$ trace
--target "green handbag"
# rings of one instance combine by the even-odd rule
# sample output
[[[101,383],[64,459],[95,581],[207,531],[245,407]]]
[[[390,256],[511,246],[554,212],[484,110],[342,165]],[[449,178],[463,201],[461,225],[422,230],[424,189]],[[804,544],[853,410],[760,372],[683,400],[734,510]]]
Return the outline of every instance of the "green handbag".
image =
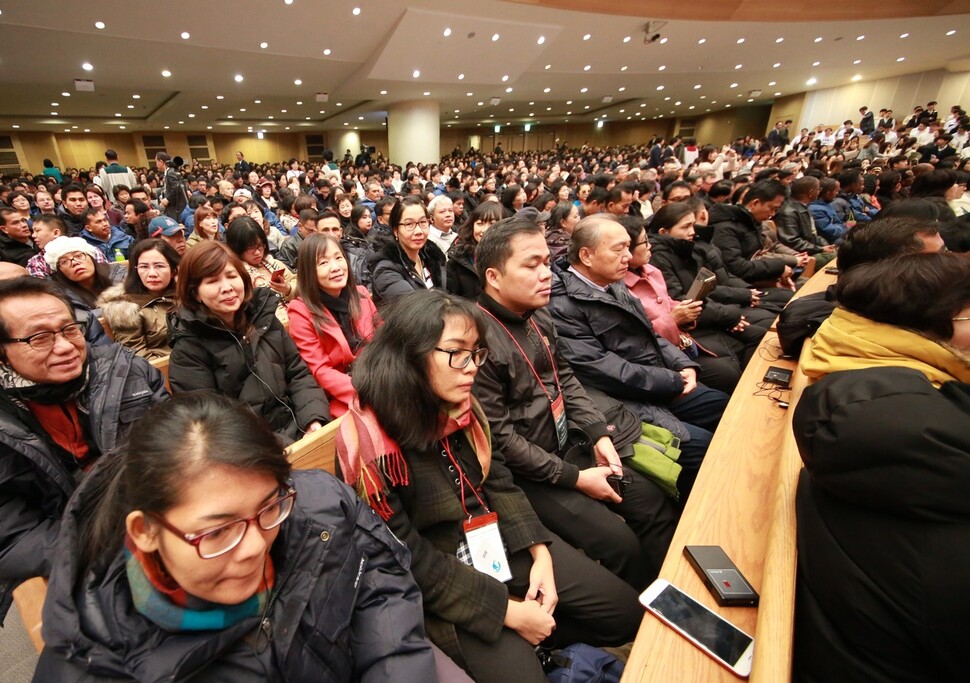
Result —
[[[679,492],[676,486],[677,480],[682,468],[677,462],[680,455],[680,439],[668,430],[642,422],[640,437],[631,444],[633,453],[624,458],[623,463],[655,483],[670,497],[679,500]]]

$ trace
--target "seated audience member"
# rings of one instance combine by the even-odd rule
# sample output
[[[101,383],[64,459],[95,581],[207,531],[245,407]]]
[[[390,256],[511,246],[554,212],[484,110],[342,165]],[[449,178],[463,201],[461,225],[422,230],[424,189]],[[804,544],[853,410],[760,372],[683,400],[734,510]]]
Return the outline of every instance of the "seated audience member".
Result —
[[[34,217],[33,232],[33,241],[40,251],[27,262],[26,267],[30,275],[41,278],[49,278],[53,272],[45,257],[45,248],[54,239],[61,236],[66,236],[67,229],[60,218],[50,213]],[[95,250],[94,255],[95,263],[106,263],[107,261],[101,251]]]
[[[408,570],[407,552],[351,490],[323,471],[293,471],[272,431],[243,406],[217,394],[206,393],[180,397],[141,418],[122,452],[94,470],[78,491],[65,516],[44,614],[44,647],[35,680],[278,680],[299,681],[436,680],[435,657],[423,633],[420,592]]]
[[[761,228],[762,222],[770,220],[785,199],[786,187],[776,180],[762,180],[751,185],[745,194],[741,205],[717,205],[711,209],[710,222],[713,229],[712,243],[720,250],[726,267],[730,274],[754,285],[759,285],[766,290],[764,299],[783,304],[791,298],[793,286],[791,280],[793,270],[781,257],[761,257],[765,246]]]
[[[193,232],[188,238],[186,244],[188,250],[198,244],[209,241],[222,241],[221,230],[219,215],[213,208],[207,205],[203,205],[198,208],[194,215],[195,226]],[[240,211],[245,212],[240,206]]]
[[[168,314],[176,311],[176,278],[180,259],[175,250],[159,239],[149,239],[137,242],[132,249],[128,271],[124,281],[103,291],[98,303],[114,341],[129,348],[138,355],[148,359],[167,357],[171,351],[168,342]]]
[[[865,177],[859,169],[850,169],[839,174],[838,179],[840,190],[838,196],[832,202],[832,206],[842,223],[850,229],[854,224],[871,221],[878,212],[877,208],[862,196],[865,190]]]
[[[150,238],[159,239],[168,244],[180,257],[185,255],[187,247],[187,241],[185,237],[185,228],[167,216],[158,216],[150,221],[148,228],[148,234]]]
[[[560,259],[566,252],[572,232],[580,218],[579,207],[571,202],[562,201],[551,210],[546,232],[546,239],[552,261],[554,262]]]
[[[735,350],[730,348],[737,343],[729,338],[721,340],[716,337],[717,332],[705,334],[702,345],[690,332],[696,329],[696,320],[703,310],[704,302],[691,300],[675,301],[669,296],[663,273],[650,263],[652,249],[643,226],[644,221],[637,217],[629,216],[619,219],[631,240],[631,254],[624,280],[628,289],[640,302],[650,320],[656,334],[681,350],[701,367],[697,378],[706,385],[730,394],[737,384],[741,371],[740,363]]]
[[[317,222],[322,215],[316,209],[306,208],[300,212],[298,221],[295,226],[295,233],[291,236],[285,238],[281,244],[277,256],[290,270],[296,270],[296,262],[300,244],[311,234],[317,232]],[[334,211],[325,211],[322,213],[329,213],[339,222],[339,217]]]
[[[838,264],[840,272],[844,273],[857,265],[914,253],[935,253],[945,250],[945,244],[936,223],[921,217],[897,215],[879,218],[867,224],[858,225],[847,233],[846,238],[839,250]],[[893,206],[898,211],[908,205],[915,205],[922,202],[908,200]]]
[[[270,254],[275,256],[285,238],[284,237],[278,226],[280,225],[275,213],[271,211],[264,211],[263,207],[256,201],[251,200],[243,203],[243,208],[247,211],[247,215],[262,229],[267,239]]]
[[[102,253],[108,261],[127,260],[130,248],[135,239],[121,229],[110,224],[106,214],[103,209],[96,209],[90,207],[84,211],[81,217],[84,227],[79,236]]]
[[[485,316],[472,302],[438,291],[423,291],[397,299],[388,309],[385,321],[354,366],[353,383],[359,395],[342,421],[336,447],[343,476],[376,511],[411,552],[411,569],[422,592],[426,628],[431,639],[480,683],[546,680],[533,648],[554,633],[557,645],[582,642],[596,646],[629,641],[641,619],[634,590],[544,528],[521,491],[516,487],[495,444],[495,458],[485,414],[470,392],[480,365],[487,357]],[[477,525],[495,541],[485,562],[480,548],[461,532]]]
[[[560,351],[556,330],[547,308],[553,279],[543,230],[531,221],[512,219],[497,223],[487,232],[478,248],[476,266],[484,287],[478,303],[487,315],[489,354],[476,378],[474,392],[488,419],[496,446],[541,520],[549,528],[639,590],[656,577],[676,524],[676,511],[657,485],[633,473],[622,497],[613,490],[606,478],[631,473],[621,465],[606,417],[582,387]],[[573,434],[573,443],[584,441],[592,446],[595,462],[585,449],[581,458],[568,459],[567,420],[580,431]]]
[[[432,222],[430,227],[428,240],[436,245],[446,255],[457,237],[457,233],[453,228],[455,224],[455,214],[452,200],[445,194],[434,196],[427,206]]]
[[[45,248],[45,259],[52,272],[51,279],[62,288],[76,310],[90,311],[96,317],[100,314],[97,305],[98,297],[112,284],[110,264],[96,261],[95,255],[98,251],[84,240],[78,237],[62,237],[54,238]]]
[[[919,199],[930,202],[936,205],[940,213],[939,220],[945,222],[955,221],[957,217],[947,200],[961,195],[965,186],[957,185],[957,172],[951,169],[935,169],[921,174],[914,181],[911,187],[910,196],[914,199]]]
[[[288,306],[289,332],[310,372],[329,397],[331,414],[335,418],[345,413],[355,394],[348,369],[362,347],[373,336],[378,320],[376,308],[366,288],[357,285],[346,255],[337,237],[327,234],[310,235],[301,246],[298,258],[297,297]]]
[[[373,295],[378,304],[408,293],[424,289],[444,287],[446,275],[446,258],[437,245],[429,241],[428,237],[431,224],[428,212],[421,197],[406,197],[395,205],[390,217],[393,239],[385,242],[369,257],[368,263],[373,279]]]
[[[962,628],[970,602],[970,516],[966,504],[970,473],[970,311],[970,262],[962,254],[915,254],[854,266],[840,276],[836,289],[840,306],[815,334],[804,370],[818,381],[805,390],[794,412],[794,431],[804,466],[797,491],[798,559],[794,668],[795,681],[958,681],[966,675],[966,640]]]
[[[631,239],[619,221],[604,216],[582,219],[574,232],[567,258],[569,266],[553,284],[549,307],[558,333],[561,351],[581,382],[621,401],[643,421],[669,430],[679,437],[684,447],[679,463],[684,468],[678,480],[678,488],[684,500],[689,493],[712,435],[730,397],[698,382],[698,364],[655,332],[641,304],[622,283],[628,269]]]
[[[4,207],[0,209],[0,261],[11,263],[26,267],[31,258],[39,254],[39,249],[32,238],[31,228],[27,220],[15,209]]]
[[[476,300],[481,290],[481,285],[475,267],[475,250],[485,232],[495,223],[503,218],[504,212],[501,206],[493,202],[485,202],[476,207],[457,231],[458,236],[448,252],[448,260],[446,268],[447,278],[447,289],[450,293],[470,299]]]
[[[774,218],[779,241],[797,252],[803,252],[813,257],[817,268],[824,266],[834,258],[835,247],[829,244],[817,234],[812,215],[808,208],[809,204],[818,198],[820,190],[820,183],[818,179],[810,176],[804,176],[793,181],[791,185],[791,197],[783,203]]]
[[[255,220],[248,216],[240,216],[231,222],[226,231],[226,244],[243,263],[255,288],[271,288],[281,299],[276,315],[285,326],[288,322],[285,303],[296,297],[296,274],[269,254],[269,245],[265,232]]]
[[[85,189],[85,193],[88,204],[88,208],[98,211],[104,211],[111,226],[120,228],[124,218],[123,212],[116,209],[110,203],[106,201],[105,190],[94,184],[88,184]]]
[[[49,575],[62,512],[80,479],[96,460],[119,445],[132,422],[153,404],[167,397],[161,373],[117,344],[86,346],[83,322],[76,321],[71,304],[51,282],[26,276],[0,281],[0,622],[10,605],[13,589],[27,578]]]
[[[169,381],[174,393],[205,389],[214,390],[242,401],[267,422],[287,445],[322,426],[329,418],[326,396],[313,379],[292,340],[275,315],[281,299],[270,288],[254,288],[242,261],[225,245],[210,240],[190,249],[180,264],[178,287],[179,306],[170,336],[172,348],[169,366]]]
[[[840,192],[840,185],[838,180],[831,178],[821,178],[820,183],[820,195],[810,203],[809,208],[817,230],[828,243],[836,245],[840,244],[849,227],[833,205]]]

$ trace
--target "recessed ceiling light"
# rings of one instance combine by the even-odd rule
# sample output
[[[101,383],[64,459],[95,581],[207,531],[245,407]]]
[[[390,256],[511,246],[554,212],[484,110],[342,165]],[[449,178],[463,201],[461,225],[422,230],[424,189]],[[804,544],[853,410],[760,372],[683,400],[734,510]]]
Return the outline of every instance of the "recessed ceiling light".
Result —
[[[858,59],[853,61],[853,64],[856,65],[860,64],[863,61],[860,59]]]
[[[120,117],[123,115],[119,112],[117,112],[116,114],[115,112],[115,117]]]
[[[779,68],[781,65],[781,63],[779,62],[772,64],[773,68]]]
[[[412,76],[415,79],[420,77],[420,71],[416,69],[416,70],[413,71]]]
[[[769,87],[777,85],[775,81],[772,81],[768,83],[768,85]]]
[[[782,37],[780,37],[775,40],[776,43],[782,43],[784,40],[784,38]]]
[[[287,113],[287,110],[286,109],[282,109],[281,108],[280,113]]]
[[[242,74],[238,74],[234,76],[234,80],[238,83],[243,82],[244,78]]]
[[[479,101],[478,103],[477,101],[477,106],[482,106],[485,104],[481,101]]]
[[[551,88],[547,87],[545,87],[543,92],[546,93],[547,93],[551,92]]]
[[[300,106],[304,103],[301,101],[297,101],[296,104],[298,106]],[[383,93],[386,94],[386,91]]]
[[[905,57],[900,57],[895,60],[898,62],[903,62],[905,59]]]
[[[658,85],[656,88],[657,91],[661,91],[664,90],[665,86],[663,85]]]
[[[819,36],[814,39],[814,42],[817,43],[821,42],[823,39],[823,37]]]
[[[588,92],[588,88],[586,87],[584,87],[580,89],[581,94],[582,93],[584,93]]]
[[[217,95],[216,98],[218,100],[223,100],[224,98],[225,97],[221,95]]]
[[[473,96],[474,93],[472,92],[468,92],[467,91],[466,96],[470,97]]]
[[[505,91],[507,93],[511,93],[513,92],[513,88],[511,87],[507,87]]]
[[[182,32],[180,35],[180,36],[183,40],[187,40],[190,39],[190,33],[186,32]]]
[[[337,106],[339,107],[343,105],[342,104],[341,102],[337,102],[336,105]]]
[[[743,66],[742,64],[738,64],[733,68],[736,70],[740,70]]]
[[[49,114],[52,116],[58,116],[58,112],[54,111]]]
[[[166,78],[171,77],[172,73],[170,71],[166,69],[161,72],[161,75]]]
[[[183,125],[184,123],[184,121],[179,121],[178,123],[179,125]]]
[[[945,35],[947,36],[951,36],[955,34],[956,32],[956,30],[948,30]]]
[[[537,44],[540,45],[544,44],[545,40],[545,37],[543,36],[539,36],[537,39]]]
[[[806,81],[806,85],[809,86],[815,85],[817,83],[817,79],[813,77],[811,78],[810,78]]]
[[[430,91],[426,91],[422,94],[425,96],[430,96]]]
[[[87,133],[91,132],[91,129],[87,128],[83,130],[85,131],[83,132]]]
[[[907,32],[903,32],[905,33],[900,34],[899,38],[902,39],[908,38],[910,34]]]
[[[665,44],[668,42],[668,38],[664,37],[665,38],[661,38],[660,43],[661,44]]]
[[[210,125],[208,127],[207,125],[207,130],[210,130],[214,127]],[[288,126],[287,129],[289,129]]]
[[[18,124],[14,124],[13,126],[12,124],[12,128],[17,129],[21,128],[20,127]]]
[[[640,106],[642,108],[646,106],[646,104],[645,103],[641,103]]]
[[[71,95],[71,93],[67,92],[62,92],[61,95],[63,97],[70,97]]]
[[[208,109],[208,105],[201,105],[201,109],[203,110],[207,110]]]
[[[258,46],[262,49],[267,49],[268,47],[268,43],[266,42],[261,42]]]
[[[451,28],[447,27],[443,30],[443,35],[444,37],[448,37],[450,36],[452,32]]]
[[[683,103],[680,101],[675,101],[675,106],[679,106]]]
[[[59,106],[59,103],[57,102],[51,102],[51,106]]]
[[[737,44],[742,44],[745,42],[745,38],[742,37],[737,40]]]
[[[130,109],[134,109],[135,107],[135,106],[130,104],[126,106],[128,107],[126,108]]]
[[[364,119],[364,117],[359,115],[358,120],[363,121]]]
[[[584,67],[584,71],[589,71],[591,69],[591,65],[585,65]]]
[[[254,99],[254,104],[261,104],[261,100],[260,99],[256,99],[255,101]]]
[[[854,82],[860,81],[862,78],[862,76],[860,74],[856,74],[850,79]]]
[[[386,90],[381,90],[380,93],[380,95],[387,95],[388,93],[388,91]]]
[[[725,107],[727,108],[729,108],[733,105],[729,104],[726,104]]]
[[[566,113],[567,115],[571,115],[572,113],[572,111],[567,111]]]
[[[492,42],[497,42],[500,38],[500,34],[496,33],[494,34],[493,34],[491,38]]]
[[[308,116],[304,118],[307,120],[311,120],[311,117]]]
[[[696,84],[692,87],[696,90],[700,89],[703,86],[700,84]]]
[[[503,75],[501,79],[503,81],[501,82],[506,82],[509,80],[509,76],[507,75]]]
[[[95,27],[95,28],[99,30],[103,30],[106,26],[104,22],[100,21],[98,21],[94,23]]]
[[[625,65],[621,67],[620,71],[623,72],[627,71],[628,67],[628,66]]]
[[[858,35],[856,38],[857,41],[861,41],[865,39],[866,36],[864,35]]]
[[[738,83],[731,83],[729,87],[731,88],[735,88],[738,87]]]
[[[583,36],[583,40],[586,41],[587,41],[591,38],[591,34],[588,34],[588,33]]]
[[[122,125],[118,127],[120,128],[118,129],[125,130],[126,128],[126,126]]]
[[[301,79],[295,79],[294,81],[294,85],[299,86],[303,83]]]
[[[697,44],[702,44],[706,43],[706,38],[703,38],[699,39]]]
[[[359,16],[361,13],[361,8],[359,7],[354,7],[351,13],[355,16]]]
[[[812,63],[813,68],[814,66],[818,66],[822,63],[820,61],[816,61]]]
[[[94,67],[93,66],[93,65],[87,62],[81,64],[83,70],[88,71],[92,71]]]
[[[625,36],[622,41],[623,43],[627,43],[631,41],[631,36]]]
[[[696,109],[695,108],[695,106],[693,105],[691,105],[687,108],[690,110]]]
[[[227,115],[227,117],[225,118],[232,119],[235,117],[233,115]]]
[[[658,67],[658,71],[663,71],[667,68],[666,67],[665,65],[661,65]]]
[[[246,108],[240,108],[239,111],[241,112],[245,112],[247,111]]]
[[[187,117],[191,118],[195,118],[195,114],[193,113],[191,113],[187,115],[189,116]]]
[[[551,64],[546,64],[548,65],[545,65],[544,69],[547,70],[551,69]]]
[[[332,54],[332,50],[329,48],[327,48],[323,50],[324,57],[325,56],[329,56]]]
[[[564,103],[568,106],[573,104],[573,101],[571,100],[569,100]]]

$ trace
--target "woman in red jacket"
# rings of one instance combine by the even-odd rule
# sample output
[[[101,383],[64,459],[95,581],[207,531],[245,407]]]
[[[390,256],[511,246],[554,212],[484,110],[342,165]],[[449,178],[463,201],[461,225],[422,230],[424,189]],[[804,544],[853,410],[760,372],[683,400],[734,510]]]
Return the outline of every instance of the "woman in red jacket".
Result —
[[[356,284],[346,255],[338,240],[328,234],[311,234],[301,245],[297,257],[297,297],[288,306],[289,331],[310,371],[329,398],[332,416],[336,418],[344,413],[355,394],[347,368],[356,357],[362,345],[372,337],[377,321],[376,308],[366,289]]]

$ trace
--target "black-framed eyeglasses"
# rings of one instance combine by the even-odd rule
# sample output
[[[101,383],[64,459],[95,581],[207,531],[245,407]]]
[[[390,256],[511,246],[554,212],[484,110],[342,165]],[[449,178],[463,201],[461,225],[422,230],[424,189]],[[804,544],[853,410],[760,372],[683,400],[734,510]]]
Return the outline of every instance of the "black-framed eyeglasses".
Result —
[[[476,367],[482,367],[488,356],[488,348],[482,347],[472,350],[458,348],[454,349],[443,349],[435,346],[434,350],[449,355],[449,367],[456,369],[462,369],[466,368],[469,362],[473,361]]]
[[[251,523],[255,521],[261,530],[269,531],[277,527],[285,521],[293,510],[296,494],[295,488],[288,488],[285,493],[265,505],[251,517],[232,521],[198,533],[187,533],[179,529],[157,514],[149,513],[165,528],[195,548],[201,559],[211,559],[230,552],[242,541]]]
[[[84,338],[84,332],[86,328],[86,321],[76,321],[65,326],[58,330],[40,332],[21,338],[8,338],[3,340],[0,343],[24,343],[29,345],[34,351],[43,352],[49,351],[53,348],[57,335],[59,334],[69,341],[74,342]]]
[[[83,252],[74,252],[63,257],[57,261],[58,268],[62,268],[68,265],[80,264],[88,255]]]
[[[428,219],[421,219],[416,221],[407,221],[399,224],[399,229],[407,233],[412,233],[419,227],[423,230],[428,230],[431,224]]]

